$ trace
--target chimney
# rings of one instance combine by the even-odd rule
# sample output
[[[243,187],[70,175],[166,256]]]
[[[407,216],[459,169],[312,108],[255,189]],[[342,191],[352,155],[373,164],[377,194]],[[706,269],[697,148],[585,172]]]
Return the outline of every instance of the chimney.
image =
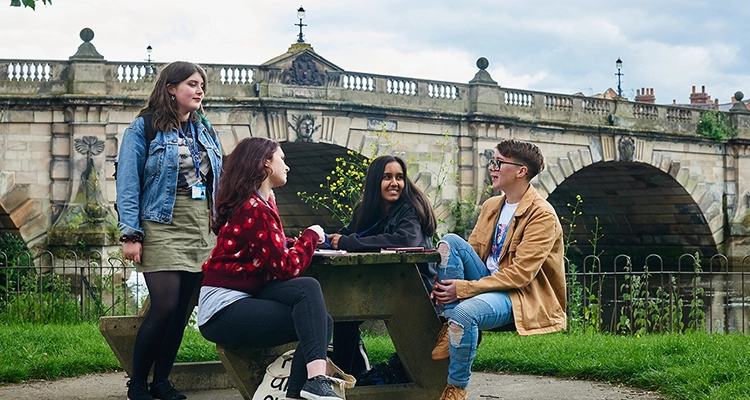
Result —
[[[636,91],[635,101],[638,102],[648,103],[653,104],[655,103],[655,97],[653,93],[653,88],[640,88],[642,89]]]
[[[711,104],[712,102],[710,97],[705,91],[705,86],[702,86],[701,93],[696,93],[695,86],[692,86],[692,93],[690,96],[690,104]]]

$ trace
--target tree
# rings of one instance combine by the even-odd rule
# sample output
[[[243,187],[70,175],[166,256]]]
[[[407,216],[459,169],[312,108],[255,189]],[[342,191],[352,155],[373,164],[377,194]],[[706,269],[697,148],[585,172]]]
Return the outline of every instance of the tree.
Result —
[[[24,7],[29,7],[35,10],[36,2],[36,0],[11,0],[10,5],[12,7],[19,7],[23,4]],[[38,0],[42,3],[46,5],[48,4],[51,5],[52,1],[50,0]]]

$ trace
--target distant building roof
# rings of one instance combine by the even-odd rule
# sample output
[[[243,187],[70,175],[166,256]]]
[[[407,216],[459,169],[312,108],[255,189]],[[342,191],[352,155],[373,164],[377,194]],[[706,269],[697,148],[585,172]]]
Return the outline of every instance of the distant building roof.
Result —
[[[736,101],[731,103],[720,104],[719,103],[718,110],[723,111],[729,111],[734,105]],[[750,99],[746,100],[742,100],[742,102],[749,111],[750,109]]]

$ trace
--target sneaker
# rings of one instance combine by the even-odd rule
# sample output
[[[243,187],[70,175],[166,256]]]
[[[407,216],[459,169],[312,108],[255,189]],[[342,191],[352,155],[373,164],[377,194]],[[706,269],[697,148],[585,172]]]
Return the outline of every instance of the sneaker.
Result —
[[[169,380],[160,380],[162,381],[152,382],[150,392],[154,399],[171,400],[178,400],[187,399],[187,397],[176,389]]]
[[[445,322],[438,336],[436,345],[432,351],[431,356],[433,360],[441,360],[446,359],[450,357],[449,349],[448,328],[448,322]]]
[[[300,394],[302,398],[310,400],[341,400],[342,398],[333,391],[330,380],[325,375],[318,375],[306,381],[302,389]]]
[[[450,384],[448,384],[442,393],[440,400],[467,400],[467,389],[462,389]]]
[[[128,400],[154,400],[149,392],[148,387],[148,383],[145,381],[134,381],[130,380],[125,384],[128,388],[127,395]]]

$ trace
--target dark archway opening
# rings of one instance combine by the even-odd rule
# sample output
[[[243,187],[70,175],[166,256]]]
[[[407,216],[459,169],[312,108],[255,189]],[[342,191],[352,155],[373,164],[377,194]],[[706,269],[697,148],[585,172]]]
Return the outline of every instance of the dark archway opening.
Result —
[[[564,217],[563,230],[567,234],[577,194],[584,200],[578,206],[579,215],[575,219],[576,226],[571,237],[572,243],[567,256],[570,261],[581,267],[585,256],[603,251],[601,258],[603,271],[613,271],[615,257],[621,253],[631,257],[634,269],[641,269],[648,254],[658,254],[664,262],[664,270],[675,270],[680,255],[699,253],[700,257],[709,257],[717,253],[717,246],[703,212],[690,195],[674,178],[659,169],[647,164],[631,162],[599,162],[586,167],[574,173],[558,186],[548,198],[560,217]],[[596,250],[593,245],[597,225],[601,236],[596,243]],[[618,270],[622,263],[618,261]]]
[[[327,233],[333,233],[342,227],[341,222],[333,218],[328,210],[322,208],[314,209],[297,195],[298,192],[321,193],[320,185],[336,166],[336,157],[348,158],[347,148],[323,143],[297,142],[285,142],[280,144],[286,156],[286,163],[290,168],[287,184],[281,187],[274,189],[285,233],[291,237],[297,236],[303,230],[309,226],[315,224],[321,225]]]

